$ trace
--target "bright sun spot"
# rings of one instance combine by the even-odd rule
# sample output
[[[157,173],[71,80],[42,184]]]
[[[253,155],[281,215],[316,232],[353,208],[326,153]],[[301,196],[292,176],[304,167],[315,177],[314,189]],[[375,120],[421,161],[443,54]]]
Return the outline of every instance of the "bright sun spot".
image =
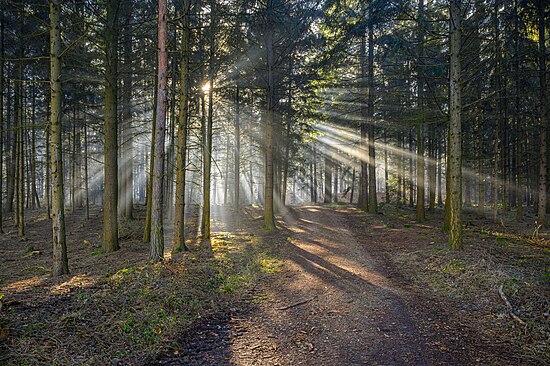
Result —
[[[202,87],[202,91],[206,93],[210,91],[210,83],[206,82],[208,83],[205,83]]]

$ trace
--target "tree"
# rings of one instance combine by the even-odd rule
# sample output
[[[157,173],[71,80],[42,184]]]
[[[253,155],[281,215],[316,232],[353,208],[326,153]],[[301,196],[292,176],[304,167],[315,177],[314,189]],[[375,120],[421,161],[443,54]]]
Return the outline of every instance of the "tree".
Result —
[[[538,222],[541,226],[546,224],[547,208],[547,201],[548,161],[548,151],[547,144],[549,131],[548,126],[546,86],[546,50],[545,29],[546,19],[545,0],[538,0],[538,30],[539,40],[538,44],[539,48],[539,88],[540,96],[539,115],[540,131],[539,178],[538,201]]]
[[[450,0],[450,77],[449,81],[450,87],[450,119],[448,139],[448,164],[447,178],[449,182],[448,198],[449,212],[449,245],[451,249],[462,249],[462,176],[461,121],[461,111],[462,107],[461,103],[461,65],[460,61],[461,41],[461,11],[460,0]]]
[[[181,53],[180,74],[180,88],[179,95],[180,99],[178,124],[178,136],[176,168],[176,180],[174,230],[174,239],[173,252],[178,252],[187,249],[185,243],[185,206],[186,176],[187,138],[187,127],[189,116],[189,101],[190,77],[189,73],[190,51],[190,12],[191,0],[184,0],[183,7],[181,11],[183,24],[181,44],[182,49]]]
[[[165,139],[167,96],[167,79],[168,69],[167,62],[168,58],[167,45],[167,0],[158,0],[158,72],[157,80],[158,100],[156,108],[156,116],[155,153],[154,158],[155,162],[153,175],[152,198],[152,223],[151,248],[150,259],[155,262],[161,261],[164,256],[164,235],[163,212],[163,202],[164,194],[163,185],[164,175]]]
[[[61,116],[62,96],[61,73],[61,41],[60,22],[61,0],[50,0],[50,87],[51,91],[50,102],[51,100],[49,134],[50,132],[50,164],[52,188],[52,218],[53,240],[53,258],[52,275],[56,276],[69,274],[66,241],[64,203],[63,170],[62,141],[61,134]]]
[[[117,85],[118,79],[117,70],[118,56],[117,58],[118,36],[117,18],[118,8],[118,1],[114,0],[107,0],[107,21],[105,29],[105,70],[104,103],[104,179],[103,217],[104,219],[103,228],[103,247],[106,252],[111,252],[119,249],[118,234],[118,139]]]
[[[267,0],[266,9],[266,28],[265,32],[267,71],[267,81],[265,122],[264,133],[264,181],[264,228],[269,231],[276,229],[274,210],[274,182],[273,149],[274,109],[275,98],[274,81],[274,62],[272,13],[273,11],[273,0]]]

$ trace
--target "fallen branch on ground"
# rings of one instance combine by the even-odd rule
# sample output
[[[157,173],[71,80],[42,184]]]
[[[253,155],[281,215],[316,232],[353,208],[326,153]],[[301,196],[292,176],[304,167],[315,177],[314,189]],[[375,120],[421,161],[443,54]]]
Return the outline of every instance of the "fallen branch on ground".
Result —
[[[306,303],[309,302],[315,298],[310,298],[305,300],[299,301],[294,303],[283,307],[277,308],[275,309],[278,310],[285,310],[301,305]]]
[[[498,290],[500,296],[505,303],[508,308],[510,316],[515,320],[522,325],[526,325],[526,322],[522,320],[519,316],[514,313],[513,308],[511,304],[505,295],[503,289],[503,284],[501,284]]]

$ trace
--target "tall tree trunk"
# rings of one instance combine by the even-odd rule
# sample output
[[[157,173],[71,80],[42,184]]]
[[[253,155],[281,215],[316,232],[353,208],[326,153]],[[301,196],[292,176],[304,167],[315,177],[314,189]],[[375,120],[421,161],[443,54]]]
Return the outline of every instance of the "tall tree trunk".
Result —
[[[376,174],[375,147],[374,107],[374,95],[375,91],[374,76],[374,53],[373,6],[372,1],[369,2],[368,31],[368,88],[367,109],[368,131],[368,168],[369,172],[368,193],[368,203],[369,213],[373,214],[377,213],[378,208],[377,203]]]
[[[157,80],[158,100],[156,110],[156,131],[154,143],[155,145],[155,154],[154,156],[155,166],[153,174],[152,197],[153,195],[152,208],[151,237],[151,246],[150,259],[155,262],[161,261],[164,257],[164,236],[163,213],[163,197],[164,193],[163,186],[164,173],[166,113],[167,101],[167,76],[168,70],[167,61],[168,57],[167,46],[167,0],[158,0],[158,72]]]
[[[53,255],[52,276],[58,276],[69,273],[66,242],[64,207],[63,170],[61,128],[61,116],[62,110],[61,61],[60,6],[61,0],[50,0],[50,81],[51,95],[50,99],[51,103],[50,126],[51,158],[50,162],[52,186],[53,190],[52,209],[53,251]]]
[[[418,0],[417,28],[418,55],[417,66],[417,102],[420,121],[417,127],[416,175],[417,191],[416,221],[421,222],[425,221],[425,181],[424,138],[424,123],[425,113],[424,109],[425,105],[424,96],[424,78],[423,74],[425,28],[424,15],[424,0]]]
[[[522,156],[523,150],[522,146],[523,140],[523,135],[522,122],[520,116],[520,77],[519,68],[520,60],[519,43],[520,32],[519,27],[518,0],[514,0],[514,76],[515,96],[514,100],[515,106],[514,110],[515,137],[516,154],[515,158],[516,184],[515,192],[516,196],[516,203],[517,207],[516,216],[516,221],[523,221],[523,201],[522,162],[523,158]]]
[[[122,165],[123,172],[122,177],[123,213],[125,218],[129,220],[133,219],[133,194],[134,190],[133,179],[133,154],[132,131],[133,126],[132,117],[132,85],[133,81],[132,50],[132,29],[130,25],[132,17],[132,9],[133,1],[129,0],[124,3],[125,19],[125,28],[123,36],[123,49],[124,69],[122,91]]]
[[[117,209],[118,201],[118,145],[117,147],[118,140],[117,135],[118,131],[117,100],[117,58],[118,36],[117,21],[118,1],[114,0],[107,0],[107,22],[105,32],[106,58],[105,74],[104,139],[104,173],[103,226],[103,247],[106,252],[111,252],[119,249],[118,234],[118,213]]]
[[[174,239],[173,252],[179,252],[187,249],[185,242],[185,212],[186,168],[187,146],[187,127],[189,111],[189,87],[190,82],[189,73],[190,49],[190,8],[191,0],[184,0],[182,12],[183,20],[182,39],[181,43],[182,47],[182,51],[180,67],[180,86],[179,95],[180,101],[178,123],[178,137],[176,167],[175,217],[174,220]]]
[[[450,199],[448,200],[449,206],[449,245],[451,249],[462,249],[462,177],[461,124],[461,65],[460,61],[461,41],[461,15],[460,0],[451,0],[450,5],[450,114],[449,137],[449,164],[447,178],[450,181],[448,194]]]
[[[18,78],[16,91],[17,109],[17,136],[16,140],[17,148],[17,213],[17,220],[18,234],[20,238],[23,238],[25,234],[25,222],[24,218],[25,206],[25,173],[25,162],[24,164],[25,156],[24,145],[23,141],[24,137],[24,117],[23,98],[24,88],[23,84],[24,72],[23,57],[24,59],[23,32],[23,21],[21,18],[20,23],[20,30],[19,55],[20,59],[18,63]]]
[[[538,0],[538,23],[539,45],[539,73],[540,95],[540,107],[539,111],[540,129],[539,164],[538,208],[537,217],[538,224],[546,225],[547,199],[548,163],[548,150],[547,146],[548,124],[546,93],[546,51],[545,28],[546,21],[545,12],[545,6],[546,2],[543,0]]]
[[[368,154],[369,152],[367,139],[368,137],[368,127],[365,120],[360,127],[360,142],[359,146],[360,162],[360,172],[359,187],[358,204],[359,208],[366,210],[369,208],[368,203],[368,174],[369,164],[368,166],[369,159]],[[361,38],[360,50],[361,72],[361,89],[366,98],[367,94],[367,81],[368,63],[366,47],[367,39],[366,34],[363,34]],[[364,103],[362,103],[361,110],[362,117],[366,120],[368,115],[368,109],[364,104],[368,104],[366,99]]]
[[[88,136],[87,129],[86,114],[84,110],[84,118],[83,122],[84,134],[84,184],[85,206],[85,211],[86,219],[90,219],[89,208],[89,187],[88,164]]]
[[[215,63],[215,40],[216,6],[215,0],[211,0],[210,5],[211,9],[210,16],[209,65],[208,112],[205,134],[203,176],[203,207],[201,227],[201,231],[203,239],[210,239],[211,233],[211,224],[210,220],[211,212],[211,175],[213,123],[213,102]]]
[[[273,165],[274,161],[273,150],[274,110],[275,93],[274,86],[274,62],[273,35],[273,27],[272,23],[273,13],[273,0],[267,0],[266,19],[266,39],[267,61],[267,109],[266,124],[264,132],[265,156],[264,210],[264,226],[266,230],[270,231],[276,228],[274,212],[274,201],[273,197],[274,189],[274,169]]]
[[[3,166],[3,162],[4,156],[3,152],[4,144],[4,40],[5,24],[4,13],[0,14],[0,233],[3,233]]]
[[[384,130],[384,170],[385,192],[385,203],[388,204],[390,203],[390,198],[389,179],[389,175],[388,168],[389,170],[388,159],[388,147],[387,149],[388,144],[387,139],[386,130]]]
[[[143,242],[150,243],[151,237],[152,208],[152,187],[154,166],[155,144],[154,144],[156,133],[156,113],[154,113],[153,118],[153,122],[151,134],[151,141],[149,163],[149,171],[146,190],[146,215]],[[156,111],[158,102],[158,91],[155,85],[153,108],[154,111]],[[156,73],[158,73],[158,63],[155,69]]]

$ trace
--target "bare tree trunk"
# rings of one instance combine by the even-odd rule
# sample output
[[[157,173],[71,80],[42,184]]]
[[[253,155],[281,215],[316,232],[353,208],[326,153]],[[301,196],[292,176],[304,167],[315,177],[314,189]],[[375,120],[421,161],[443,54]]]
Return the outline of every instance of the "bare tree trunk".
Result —
[[[123,54],[125,71],[123,75],[122,96],[122,165],[122,185],[123,205],[122,209],[125,218],[129,220],[133,218],[133,193],[134,189],[133,180],[133,154],[132,131],[133,126],[132,117],[132,96],[133,70],[131,58],[132,56],[132,34],[130,26],[130,22],[132,18],[132,10],[133,0],[127,0],[124,4],[125,18],[125,28],[123,36]]]
[[[118,31],[116,14],[118,9],[118,1],[114,0],[108,0],[107,5],[107,22],[105,32],[106,58],[105,83],[104,136],[104,188],[103,211],[104,220],[103,235],[103,247],[106,252],[111,252],[119,249],[118,234],[118,213],[117,209],[118,201],[118,148],[117,93],[117,63]]]
[[[201,231],[203,239],[210,239],[211,233],[211,224],[210,220],[211,212],[211,176],[213,121],[213,106],[214,78],[215,36],[216,10],[216,4],[215,0],[210,0],[211,11],[210,16],[210,30],[209,53],[209,77],[208,100],[208,113],[204,148],[203,183],[203,207],[201,227]]]
[[[168,70],[167,61],[168,57],[167,46],[167,0],[158,0],[158,73],[157,79],[158,101],[156,109],[156,131],[154,143],[155,145],[155,153],[154,157],[155,165],[153,176],[152,194],[153,198],[152,205],[151,238],[151,246],[150,259],[155,262],[163,260],[164,256],[163,196],[164,192],[163,187],[164,173],[166,113],[167,101],[167,76]]]
[[[20,238],[23,238],[25,234],[25,222],[24,218],[25,206],[25,168],[24,145],[23,141],[24,137],[24,120],[23,95],[24,91],[23,84],[24,72],[23,59],[24,55],[23,42],[23,22],[21,18],[20,23],[20,32],[19,53],[20,59],[18,63],[18,78],[16,91],[17,95],[17,137],[16,141],[17,147],[17,211],[17,220],[18,234]]]
[[[324,203],[331,203],[332,201],[332,163],[329,156],[325,156],[324,171]]]
[[[88,165],[88,141],[87,124],[85,116],[85,110],[84,112],[84,122],[83,120],[84,130],[84,181],[85,207],[85,211],[86,219],[90,219],[89,210],[89,188]]]
[[[368,194],[368,203],[369,213],[373,214],[377,213],[378,208],[377,203],[376,174],[375,147],[375,128],[373,123],[374,121],[374,96],[375,90],[374,85],[374,49],[373,10],[372,2],[369,2],[368,31],[368,45],[369,49],[368,54],[368,89],[367,108],[368,130],[368,167],[369,171]]]
[[[546,217],[547,206],[548,156],[547,140],[548,130],[548,122],[546,98],[546,51],[545,28],[545,0],[538,0],[538,19],[539,49],[539,72],[540,94],[540,103],[539,116],[540,124],[539,173],[538,202],[538,216],[537,220],[539,224],[546,225],[547,218]]]
[[[4,233],[3,228],[3,190],[2,192],[3,184],[3,162],[4,156],[3,152],[4,144],[4,37],[5,25],[4,14],[3,11],[0,15],[0,233]]]
[[[389,173],[388,168],[389,170],[388,157],[388,151],[387,146],[388,146],[386,130],[384,130],[384,170],[385,192],[385,203],[388,204],[390,203],[390,199],[389,178]]]
[[[264,204],[264,228],[269,231],[276,229],[274,210],[274,201],[273,197],[274,189],[273,145],[274,113],[274,78],[273,74],[274,60],[272,19],[273,15],[273,0],[267,0],[266,19],[266,38],[267,60],[267,113],[266,124],[264,133],[265,149],[265,165]]]
[[[51,154],[50,167],[51,165],[51,177],[53,185],[52,214],[53,246],[53,258],[52,275],[57,276],[69,274],[66,243],[64,207],[63,170],[61,128],[61,100],[62,96],[61,75],[61,61],[60,6],[61,0],[50,0],[50,68],[51,74],[50,79],[51,95],[50,99],[51,103],[50,128]]]
[[[187,129],[189,110],[189,89],[190,79],[189,80],[190,42],[190,8],[191,0],[184,0],[182,12],[183,19],[182,42],[181,40],[182,50],[180,69],[180,89],[179,93],[180,103],[179,107],[177,156],[176,161],[176,181],[175,204],[174,233],[174,239],[173,252],[179,252],[187,249],[185,242],[185,212],[186,168],[187,146]]]
[[[462,179],[461,122],[461,65],[460,61],[461,43],[461,15],[460,0],[451,0],[450,7],[450,114],[449,137],[449,164],[447,178],[450,182],[448,195],[450,199],[448,200],[450,217],[449,238],[449,245],[451,249],[462,249]]]

